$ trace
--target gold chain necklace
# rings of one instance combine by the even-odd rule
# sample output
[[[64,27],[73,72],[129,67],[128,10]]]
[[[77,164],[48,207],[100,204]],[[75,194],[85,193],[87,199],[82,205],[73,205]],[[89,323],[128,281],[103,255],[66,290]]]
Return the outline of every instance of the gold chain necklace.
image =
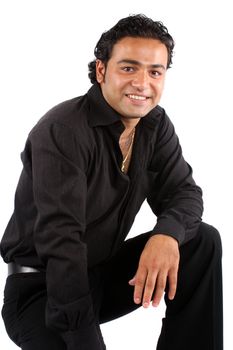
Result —
[[[125,164],[131,152],[134,140],[135,132],[135,128],[134,128],[132,133],[130,145],[126,155],[123,159],[121,167],[121,171],[124,172],[125,172]]]

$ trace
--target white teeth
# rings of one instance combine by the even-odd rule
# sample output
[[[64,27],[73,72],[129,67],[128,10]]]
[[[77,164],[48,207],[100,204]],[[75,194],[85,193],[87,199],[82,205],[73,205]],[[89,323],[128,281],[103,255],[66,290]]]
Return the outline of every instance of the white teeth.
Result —
[[[133,95],[127,95],[130,99],[141,100],[146,100],[146,97],[145,96]]]

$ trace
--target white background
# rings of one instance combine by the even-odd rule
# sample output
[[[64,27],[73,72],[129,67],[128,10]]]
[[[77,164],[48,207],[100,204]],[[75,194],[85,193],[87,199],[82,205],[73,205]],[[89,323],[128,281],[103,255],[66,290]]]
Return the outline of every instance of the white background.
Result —
[[[163,21],[175,39],[176,44],[173,68],[168,71],[165,91],[161,103],[174,123],[182,145],[185,158],[192,165],[196,182],[203,188],[205,205],[204,221],[216,226],[222,234],[223,249],[225,350],[232,350],[231,332],[232,300],[232,250],[231,246],[232,226],[232,122],[232,102],[233,62],[232,39],[233,30],[230,1],[199,0],[193,1],[159,0],[112,2],[108,0],[93,2],[61,0],[36,1],[32,0],[0,0],[0,34],[1,38],[0,73],[0,126],[0,157],[1,161],[0,184],[0,235],[2,235],[13,208],[13,197],[21,167],[20,154],[29,131],[35,123],[46,111],[59,102],[84,93],[91,86],[87,76],[87,63],[93,59],[93,49],[102,32],[114,25],[120,18],[137,13],[143,13],[154,19]],[[164,310],[163,303],[159,309],[140,310],[101,327],[109,350],[130,349],[155,349]],[[155,219],[147,206],[143,206],[132,230],[132,235],[151,229],[154,225]],[[0,320],[0,339],[1,349],[8,350],[17,349],[5,334],[3,322]],[[6,265],[0,262],[0,297],[2,297],[6,272]]]

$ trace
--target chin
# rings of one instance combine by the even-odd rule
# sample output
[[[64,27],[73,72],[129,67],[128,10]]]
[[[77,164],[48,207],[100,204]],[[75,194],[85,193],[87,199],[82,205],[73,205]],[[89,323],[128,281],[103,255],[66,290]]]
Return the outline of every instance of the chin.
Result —
[[[146,114],[142,114],[140,115],[122,115],[123,118],[128,119],[140,119],[144,117],[145,115],[146,117]]]

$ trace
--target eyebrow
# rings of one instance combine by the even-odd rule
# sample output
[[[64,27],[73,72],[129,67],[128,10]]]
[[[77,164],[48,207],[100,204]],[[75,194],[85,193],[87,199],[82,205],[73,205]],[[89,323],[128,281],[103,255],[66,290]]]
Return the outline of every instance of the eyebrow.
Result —
[[[144,65],[142,63],[136,60],[128,59],[123,59],[119,61],[118,60],[117,64],[121,64],[124,63],[136,65],[140,66]],[[159,68],[163,68],[161,69],[166,70],[165,66],[161,64],[151,64],[153,65],[149,65],[149,67],[154,69]]]

